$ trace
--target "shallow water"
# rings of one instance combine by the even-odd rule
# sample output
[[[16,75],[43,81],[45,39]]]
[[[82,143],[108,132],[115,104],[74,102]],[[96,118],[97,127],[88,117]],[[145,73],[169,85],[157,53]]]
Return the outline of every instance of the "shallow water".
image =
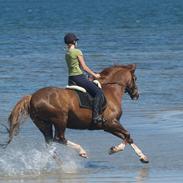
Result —
[[[135,102],[130,100],[125,94],[123,104],[123,115],[120,122],[130,131],[133,138],[150,160],[149,164],[142,164],[131,148],[127,146],[124,151],[113,155],[108,155],[108,151],[111,146],[121,143],[119,139],[101,131],[85,131],[67,130],[66,137],[70,140],[82,145],[89,155],[89,159],[81,159],[76,152],[66,147],[56,144],[49,148],[45,146],[42,135],[29,119],[23,124],[20,133],[9,146],[6,150],[0,149],[0,182],[7,182],[11,183],[22,182],[34,183],[45,182],[134,182],[142,183],[147,182],[183,182],[183,158],[182,154],[183,148],[182,140],[183,136],[183,84],[182,80],[183,70],[183,4],[181,0],[154,1],[136,0],[132,1],[120,0],[110,1],[106,0],[80,1],[57,1],[51,2],[15,0],[0,0],[0,7],[0,123],[6,124],[10,111],[17,101],[24,95],[30,94],[40,88],[47,86],[65,86],[67,82],[66,65],[64,61],[64,51],[63,37],[66,32],[74,31],[80,37],[79,46],[84,53],[88,65],[96,71],[100,71],[104,68],[114,64],[137,63],[136,75],[138,79],[137,83],[140,91],[140,99]],[[52,157],[54,150],[58,153],[59,160],[55,161]],[[1,133],[0,142],[4,142],[7,136]],[[6,130],[1,126],[1,132]]]

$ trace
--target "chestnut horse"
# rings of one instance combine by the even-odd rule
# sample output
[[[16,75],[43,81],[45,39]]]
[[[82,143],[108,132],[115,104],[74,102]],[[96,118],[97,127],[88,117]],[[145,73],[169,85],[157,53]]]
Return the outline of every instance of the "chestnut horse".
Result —
[[[105,120],[103,124],[92,125],[91,121],[92,115],[92,111],[88,109],[82,108],[79,107],[79,102],[76,94],[74,90],[62,88],[52,87],[43,88],[28,96],[25,96],[16,104],[9,117],[9,141],[6,143],[9,144],[19,128],[22,117],[29,116],[42,133],[47,143],[54,142],[62,143],[71,147],[78,151],[81,157],[87,157],[86,151],[78,144],[73,143],[65,138],[65,132],[66,128],[77,129],[99,130],[103,130],[112,134],[122,139],[122,142],[118,145],[114,146],[110,148],[109,155],[123,150],[127,144],[131,145],[131,146],[139,157],[142,162],[148,163],[148,159],[142,152],[134,143],[128,131],[120,124],[119,120],[122,114],[122,106],[121,108],[122,97],[126,91],[130,95],[131,99],[138,99],[139,95],[138,90],[136,84],[136,77],[134,73],[136,68],[136,64],[125,65],[118,65],[106,68],[100,73],[101,77],[99,81],[107,101],[107,105],[105,109],[102,114]]]

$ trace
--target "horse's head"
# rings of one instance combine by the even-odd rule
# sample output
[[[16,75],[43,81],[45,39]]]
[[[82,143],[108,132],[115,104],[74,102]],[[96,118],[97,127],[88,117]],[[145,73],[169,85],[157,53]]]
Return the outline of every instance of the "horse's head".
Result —
[[[135,73],[136,65],[134,64],[132,64],[128,66],[129,68],[130,75],[128,76],[129,78],[127,80],[125,91],[126,92],[129,94],[132,100],[136,100],[140,97],[139,96],[138,88],[136,84],[137,76],[136,78]]]
[[[136,79],[135,72],[136,66],[135,64],[131,64],[126,66],[122,65],[118,65],[110,67],[105,69],[100,73],[102,77],[100,81],[103,85],[110,84],[117,84],[121,86],[122,86],[123,90],[129,94],[132,100],[137,100],[139,97],[138,89],[136,83],[137,77]]]

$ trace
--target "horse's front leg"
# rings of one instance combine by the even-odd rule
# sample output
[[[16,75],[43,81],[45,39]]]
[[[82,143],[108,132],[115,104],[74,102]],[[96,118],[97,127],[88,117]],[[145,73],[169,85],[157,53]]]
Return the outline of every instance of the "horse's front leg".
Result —
[[[133,140],[130,136],[129,132],[115,119],[114,120],[110,122],[106,122],[104,129],[104,131],[105,131],[109,132],[118,137],[124,140],[125,141],[116,146],[111,147],[109,153],[110,154],[117,153],[115,152],[123,151],[126,145],[128,144],[132,145],[131,146],[139,157],[140,157],[140,159],[143,163],[147,163],[149,162],[147,157],[143,154],[139,147],[135,144],[134,144]]]
[[[116,153],[120,151],[123,151],[125,148],[126,144],[123,142],[118,145],[114,146],[113,146],[110,148],[109,153],[110,155],[114,153]]]
[[[110,132],[112,134],[122,139],[124,141],[118,145],[114,146],[111,147],[109,151],[109,154],[118,153],[116,152],[123,151],[125,147],[128,143],[132,143],[133,141],[130,137],[130,136],[127,130],[124,128],[123,127],[116,119],[115,119],[110,122],[106,122],[105,124],[104,131]]]
[[[146,163],[150,162],[149,161],[146,155],[144,155],[140,149],[136,144],[132,143],[133,144],[130,144],[132,148],[133,148],[135,152],[139,157],[141,162]]]

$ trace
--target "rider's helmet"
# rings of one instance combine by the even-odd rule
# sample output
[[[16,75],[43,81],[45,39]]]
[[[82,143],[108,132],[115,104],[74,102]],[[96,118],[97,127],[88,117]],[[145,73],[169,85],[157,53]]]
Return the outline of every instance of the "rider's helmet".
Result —
[[[73,44],[77,41],[79,40],[76,36],[75,34],[71,33],[67,33],[64,38],[65,45],[66,44]]]

